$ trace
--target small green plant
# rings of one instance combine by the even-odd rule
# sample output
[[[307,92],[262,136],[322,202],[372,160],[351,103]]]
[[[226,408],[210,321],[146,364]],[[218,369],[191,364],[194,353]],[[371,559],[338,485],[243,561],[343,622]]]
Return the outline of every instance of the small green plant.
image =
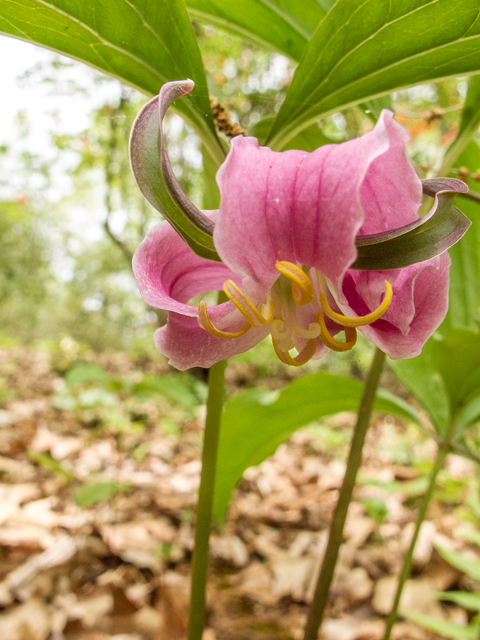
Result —
[[[442,636],[454,640],[478,640],[480,636],[480,592],[455,591],[437,592],[435,596],[440,600],[454,603],[474,614],[470,622],[465,625],[459,624],[449,620],[445,620],[432,616],[415,613],[407,613],[406,616],[413,621]],[[449,564],[464,573],[475,581],[480,581],[480,561],[474,560],[459,552],[437,547],[438,552]],[[464,537],[473,542],[480,544],[480,534],[476,532],[463,531]]]
[[[129,484],[112,481],[104,481],[102,482],[87,483],[77,488],[75,492],[75,500],[77,505],[82,508],[102,503],[107,501],[116,495],[121,492],[129,491],[133,488]]]

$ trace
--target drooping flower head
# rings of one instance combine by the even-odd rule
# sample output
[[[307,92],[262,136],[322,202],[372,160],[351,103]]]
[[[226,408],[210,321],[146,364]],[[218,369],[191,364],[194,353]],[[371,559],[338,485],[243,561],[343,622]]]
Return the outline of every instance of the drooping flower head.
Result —
[[[216,175],[221,195],[220,210],[203,213],[214,223],[213,242],[221,263],[198,256],[166,221],[153,228],[135,253],[133,266],[141,294],[150,305],[170,311],[167,325],[155,331],[155,345],[179,370],[199,365],[205,367],[248,349],[270,334],[276,354],[282,362],[298,366],[331,350],[346,351],[355,345],[357,328],[392,358],[406,358],[419,354],[424,343],[442,321],[447,311],[450,258],[445,250],[435,257],[400,268],[364,269],[359,258],[359,245],[372,245],[389,236],[391,230],[421,228],[418,213],[422,198],[422,183],[403,151],[409,135],[388,110],[383,111],[374,129],[363,137],[337,145],[326,145],[311,153],[296,150],[279,152],[260,146],[255,138],[239,136],[232,139],[230,152]],[[222,288],[229,301],[208,308],[204,301],[196,307],[187,302],[198,294]],[[446,189],[465,190],[458,181],[443,181]],[[344,331],[343,342],[334,336]]]

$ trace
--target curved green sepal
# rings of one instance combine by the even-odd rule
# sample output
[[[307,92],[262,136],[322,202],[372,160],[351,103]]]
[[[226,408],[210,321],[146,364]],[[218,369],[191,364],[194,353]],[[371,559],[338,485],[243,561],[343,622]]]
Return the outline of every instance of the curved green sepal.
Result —
[[[462,181],[445,178],[423,180],[423,192],[435,199],[434,207],[423,217],[411,224],[384,233],[358,237],[356,241],[358,256],[350,268],[365,270],[385,270],[405,267],[428,260],[444,252],[464,235],[472,222],[453,204],[455,196],[469,189]]]
[[[179,195],[180,187],[174,177],[169,164],[168,187],[164,175],[168,175],[168,169],[162,168],[161,157],[169,159],[165,151],[162,155],[162,140],[159,116],[168,106],[166,101],[158,96],[148,102],[139,113],[132,128],[130,143],[130,157],[133,174],[142,193],[149,203],[167,219],[195,253],[205,258],[217,261],[221,261],[216,252],[211,235],[213,228],[210,221],[192,203],[188,211],[181,207],[187,199],[183,191]],[[171,101],[187,92],[189,88],[182,90],[177,86],[183,83],[167,83],[175,86],[173,91],[168,86],[166,90]],[[202,218],[194,218],[199,214]]]

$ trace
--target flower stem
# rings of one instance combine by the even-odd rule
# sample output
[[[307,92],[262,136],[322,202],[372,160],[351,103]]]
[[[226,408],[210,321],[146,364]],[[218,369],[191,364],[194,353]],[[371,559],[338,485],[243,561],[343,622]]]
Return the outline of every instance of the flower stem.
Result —
[[[357,420],[351,442],[345,475],[338,499],[331,526],[328,543],[310,610],[305,631],[304,640],[317,640],[318,634],[328,600],[329,593],[341,543],[349,505],[351,501],[357,473],[362,460],[362,451],[369,424],[376,392],[383,367],[385,354],[377,348],[368,375],[358,412]]]
[[[422,524],[426,516],[429,504],[432,498],[434,491],[438,474],[444,466],[445,460],[447,455],[450,451],[450,442],[453,429],[453,421],[447,430],[443,440],[438,446],[435,462],[431,472],[428,487],[423,497],[419,512],[417,518],[415,530],[408,550],[405,556],[392,608],[387,619],[386,628],[383,640],[389,640],[392,630],[397,618],[398,609],[405,584],[410,574],[412,564],[413,554]]]
[[[224,395],[224,377],[227,361],[220,361],[211,367],[209,371],[209,386],[202,458],[202,464],[198,503],[194,550],[193,555],[188,640],[201,640],[205,623],[206,585],[210,534],[219,437]]]

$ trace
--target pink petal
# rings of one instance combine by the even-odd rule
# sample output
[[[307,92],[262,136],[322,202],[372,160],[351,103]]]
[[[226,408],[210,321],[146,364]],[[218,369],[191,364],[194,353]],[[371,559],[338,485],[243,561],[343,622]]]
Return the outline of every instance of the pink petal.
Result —
[[[133,261],[133,269],[142,297],[152,306],[170,311],[166,325],[155,332],[155,343],[160,352],[169,357],[171,365],[182,370],[196,366],[208,367],[218,361],[249,349],[268,334],[268,329],[251,329],[243,336],[233,339],[215,338],[198,324],[198,307],[186,304],[194,296],[208,291],[219,290],[228,278],[239,283],[239,278],[221,263],[206,260],[196,255],[170,225],[166,220],[153,227],[136,251]],[[209,307],[209,315],[212,321],[219,329],[232,331],[245,324],[244,318],[229,300],[222,304]]]
[[[373,131],[363,137],[338,145],[326,145],[311,153],[300,151],[273,152],[268,147],[259,147],[256,138],[235,137],[232,141],[231,151],[217,175],[222,198],[214,233],[214,242],[220,257],[235,272],[244,276],[243,288],[252,295],[259,296],[279,277],[274,265],[278,259],[315,267],[333,281],[338,281],[356,257],[355,238],[360,229],[366,233],[391,223],[395,226],[408,223],[417,212],[421,190],[421,181],[412,175],[412,170],[402,153],[407,134],[388,111],[384,111]],[[406,182],[408,196],[402,196],[398,210],[398,189],[395,184],[403,187]],[[371,224],[364,220],[365,212],[372,220]]]
[[[268,327],[257,328],[253,326],[245,335],[232,339],[226,339],[214,337],[198,325],[198,319],[170,312],[168,316],[167,325],[157,330],[154,336],[155,345],[160,352],[169,358],[169,364],[180,370],[185,370],[196,366],[208,368],[219,361],[247,351],[267,336],[269,331]]]
[[[168,222],[164,221],[152,228],[137,249],[133,259],[133,268],[141,296],[152,306],[194,317],[198,317],[197,307],[186,304],[193,297],[207,291],[221,290],[223,284],[227,279],[240,280],[224,264],[204,259],[195,254],[171,226]],[[231,302],[223,304],[231,311],[233,307]]]
[[[400,270],[377,272],[356,271],[352,270],[346,273],[342,291],[349,306],[341,304],[342,312],[348,315],[363,315],[374,309],[380,304],[384,291],[384,280],[389,280],[393,287],[393,298],[390,307],[380,320],[360,329],[368,339],[394,359],[414,357],[420,353],[424,344],[444,319],[448,309],[449,268],[451,263],[450,256],[446,252],[435,258]]]
[[[379,121],[386,131],[389,139],[389,146],[387,151],[372,161],[360,189],[361,203],[365,213],[365,219],[358,235],[378,233],[403,226],[418,219],[418,210],[422,201],[422,184],[413,167],[405,154],[404,147],[409,138],[407,131],[395,121],[391,112],[383,110],[380,117]]]

